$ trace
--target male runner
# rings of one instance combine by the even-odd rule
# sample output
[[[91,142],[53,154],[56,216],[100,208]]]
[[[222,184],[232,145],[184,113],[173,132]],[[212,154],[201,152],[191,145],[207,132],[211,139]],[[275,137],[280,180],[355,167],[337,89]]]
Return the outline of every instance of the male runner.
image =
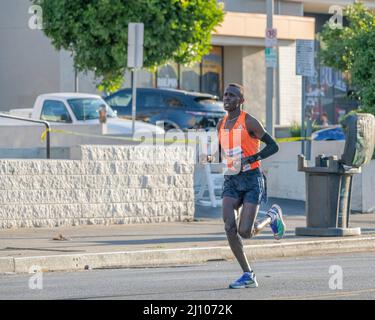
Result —
[[[265,130],[259,121],[246,112],[240,110],[244,102],[243,87],[237,84],[230,84],[226,89],[224,95],[224,108],[229,114],[219,122],[217,127],[219,138],[220,147],[226,159],[227,167],[223,189],[223,218],[225,225],[225,229],[229,244],[244,273],[240,278],[229,285],[233,289],[254,287],[258,286],[255,274],[251,268],[244,252],[241,237],[247,239],[256,235],[269,224],[273,232],[275,239],[281,239],[285,231],[285,224],[283,220],[281,207],[274,205],[268,211],[264,220],[255,222],[261,201],[267,199],[265,178],[260,168],[260,161],[278,152],[279,148],[276,142]],[[238,227],[235,213],[242,206]],[[260,151],[260,141],[267,145]]]

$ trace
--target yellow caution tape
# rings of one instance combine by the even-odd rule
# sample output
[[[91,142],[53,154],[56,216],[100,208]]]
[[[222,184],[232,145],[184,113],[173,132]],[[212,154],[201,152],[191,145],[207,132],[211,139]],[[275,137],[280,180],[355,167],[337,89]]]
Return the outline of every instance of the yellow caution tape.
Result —
[[[150,138],[145,138],[123,137],[109,136],[96,134],[80,133],[66,130],[56,129],[45,129],[41,135],[41,141],[44,142],[46,138],[47,132],[54,133],[58,133],[79,136],[90,137],[103,138],[115,140],[119,140],[131,142],[153,142],[176,143],[181,143],[196,144],[197,142],[192,140],[184,139],[170,139],[154,138],[156,139]],[[280,138],[275,140],[279,143],[291,142],[304,141],[311,140],[311,138],[297,137],[288,137],[286,138]]]
[[[41,141],[44,142],[46,138],[47,134],[47,132],[54,133],[58,133],[79,136],[90,137],[103,138],[115,140],[120,140],[134,142],[154,142],[175,143],[187,143],[194,144],[197,142],[195,141],[184,139],[172,139],[150,138],[146,138],[122,137],[110,136],[95,134],[81,133],[65,130],[49,129],[45,129],[41,135]]]
[[[280,138],[275,140],[280,143],[289,142],[294,142],[307,140],[311,140],[311,138],[305,137],[289,137],[285,138]]]

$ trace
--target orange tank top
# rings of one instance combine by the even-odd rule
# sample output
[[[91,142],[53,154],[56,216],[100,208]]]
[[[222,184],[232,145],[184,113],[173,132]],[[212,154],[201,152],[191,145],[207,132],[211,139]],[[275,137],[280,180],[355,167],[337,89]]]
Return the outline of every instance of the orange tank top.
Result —
[[[228,116],[225,116],[220,127],[219,132],[219,142],[223,151],[224,151],[228,169],[234,171],[236,170],[233,164],[234,161],[242,158],[247,157],[254,155],[259,152],[260,148],[260,140],[256,138],[251,137],[247,130],[245,121],[247,113],[248,112],[242,111],[236,122],[231,130],[225,129],[225,125],[227,121]],[[255,169],[260,167],[261,163],[262,162],[258,161],[251,164],[248,164],[243,167],[242,170],[244,172]]]

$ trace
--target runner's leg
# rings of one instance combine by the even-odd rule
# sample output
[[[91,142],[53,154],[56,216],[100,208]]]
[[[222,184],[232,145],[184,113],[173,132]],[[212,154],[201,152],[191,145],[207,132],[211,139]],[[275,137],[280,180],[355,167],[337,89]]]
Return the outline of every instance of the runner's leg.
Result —
[[[255,236],[262,230],[271,223],[271,218],[267,216],[266,218],[259,221],[255,221],[259,210],[259,205],[251,203],[244,203],[241,214],[240,222],[239,227],[239,233],[241,237],[247,239],[251,238]]]
[[[242,241],[238,233],[235,214],[235,210],[239,208],[242,200],[228,197],[223,197],[223,218],[225,225],[225,229],[228,241],[231,249],[237,260],[242,268],[243,272],[250,272],[251,269],[246,256],[244,252],[243,247]]]

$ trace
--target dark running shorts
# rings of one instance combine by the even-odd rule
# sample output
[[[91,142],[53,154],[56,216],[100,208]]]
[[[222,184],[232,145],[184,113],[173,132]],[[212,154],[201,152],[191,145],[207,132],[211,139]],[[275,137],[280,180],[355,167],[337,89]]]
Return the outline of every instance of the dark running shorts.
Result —
[[[266,178],[259,168],[245,172],[241,172],[236,175],[225,175],[224,179],[225,177],[223,188],[222,197],[229,197],[241,200],[241,203],[247,203],[260,204],[263,202],[267,202],[267,193]]]

